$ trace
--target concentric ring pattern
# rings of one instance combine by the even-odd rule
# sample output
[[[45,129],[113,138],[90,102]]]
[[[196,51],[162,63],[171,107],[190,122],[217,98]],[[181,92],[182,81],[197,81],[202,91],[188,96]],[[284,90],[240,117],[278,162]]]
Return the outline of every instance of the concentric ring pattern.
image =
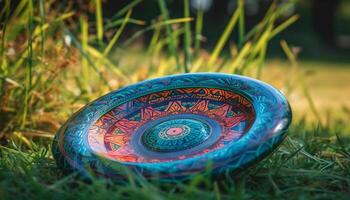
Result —
[[[110,177],[119,177],[120,172],[112,166],[122,164],[149,177],[156,175],[164,178],[175,177],[182,177],[204,169],[209,161],[213,162],[214,173],[227,169],[232,171],[242,169],[255,161],[264,157],[278,145],[282,140],[291,120],[291,112],[288,103],[282,94],[272,87],[262,82],[244,77],[224,74],[202,73],[175,75],[146,81],[112,92],[98,99],[81,109],[70,119],[65,124],[56,135],[53,146],[53,153],[59,165],[65,169],[75,170],[84,175],[88,170],[92,170],[99,174]]]

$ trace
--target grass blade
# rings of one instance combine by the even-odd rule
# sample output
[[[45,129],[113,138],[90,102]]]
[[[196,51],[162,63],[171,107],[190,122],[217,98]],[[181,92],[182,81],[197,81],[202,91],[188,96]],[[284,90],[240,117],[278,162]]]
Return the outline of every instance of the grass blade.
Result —
[[[160,35],[160,30],[161,30],[160,26],[156,26],[158,27],[155,27],[152,37],[150,41],[146,52],[149,54],[153,50],[156,45],[157,47],[157,42],[159,41]]]
[[[85,16],[81,16],[80,19],[81,38],[81,46],[83,50],[83,51],[87,51],[88,43],[89,39],[89,35],[88,31],[89,27],[88,21]],[[86,91],[90,92],[90,86],[89,88],[90,78],[90,67],[88,66],[88,62],[85,56],[81,56],[81,62],[82,66],[81,70],[82,70],[83,81],[84,86],[86,89]]]
[[[20,2],[16,7],[16,8],[13,13],[11,17],[15,17],[21,15],[19,14],[28,8],[26,7],[29,1],[27,0],[21,0]]]
[[[297,61],[295,56],[285,40],[282,40],[281,42],[281,46],[288,59],[294,67],[295,66],[297,65]]]
[[[124,20],[125,19],[119,19],[117,20],[116,20],[107,24],[104,28],[106,29],[104,30],[108,30],[110,29],[118,26],[122,24],[123,24]],[[146,24],[146,22],[141,20],[135,19],[129,18],[131,19],[128,19],[127,23],[129,23],[137,25],[141,25],[141,26]]]
[[[248,54],[251,49],[252,45],[249,41],[248,44],[247,42],[239,52],[237,56],[232,63],[228,68],[226,72],[229,73],[235,73],[236,70],[243,61],[243,60]]]
[[[171,19],[158,22],[144,28],[140,30],[135,33],[128,39],[123,43],[123,46],[128,46],[139,37],[140,37],[147,32],[155,29],[160,28],[164,26],[181,23],[182,23],[193,20],[191,19],[193,18],[174,18],[176,19]]]
[[[242,75],[248,68],[252,68],[252,63],[258,63],[258,67],[263,67],[263,64],[265,59],[266,51],[266,47],[269,41],[271,32],[273,27],[273,23],[275,18],[273,14],[269,19],[270,23],[268,23],[268,27],[266,29],[254,42],[254,44],[251,50],[250,54],[247,59],[246,64],[242,66],[239,70],[239,71]],[[258,69],[258,71],[257,75],[259,75],[259,70],[261,70],[262,69]],[[259,56],[259,57],[256,56],[260,55]]]
[[[239,17],[238,34],[238,48],[241,48],[244,42],[245,28],[245,17],[244,6],[244,2],[243,0],[239,0],[238,3],[238,8],[240,9],[240,13],[241,13]]]
[[[169,42],[168,48],[169,54],[175,58],[176,64],[177,69],[180,71],[180,61],[176,46],[175,38],[173,34],[171,33],[173,32],[172,28],[170,24],[166,24],[165,26],[167,35],[170,39],[170,44]],[[162,15],[166,21],[169,20],[169,13],[164,0],[158,0],[158,4]],[[184,68],[185,73],[186,72],[186,68]]]
[[[116,19],[125,14],[131,9],[132,9],[137,5],[143,1],[141,0],[134,0],[132,1],[127,5],[117,12],[112,18],[112,19]]]
[[[65,34],[66,34],[72,38],[72,40],[73,44],[77,47],[82,55],[83,56],[84,56],[90,65],[93,69],[98,75],[100,79],[108,88],[110,90],[112,90],[112,88],[109,84],[107,80],[103,75],[102,73],[95,64],[84,49],[83,49],[81,45],[72,33],[65,27],[63,27]]]
[[[43,0],[39,0],[39,4],[40,18],[40,26],[43,27],[45,23],[45,7],[44,2]],[[45,32],[43,29],[41,32],[41,58],[43,58],[45,53],[45,40],[46,42],[45,36]]]
[[[173,24],[183,23],[192,20],[192,18],[174,18],[176,19],[171,19],[158,22],[151,25],[138,31],[132,35],[129,39],[125,40],[125,43],[124,41],[123,46],[128,46],[139,37],[140,37],[148,31],[150,31],[154,29],[161,28],[161,27]]]
[[[96,57],[98,60],[102,60],[103,63],[107,65],[106,66],[110,68],[110,70],[114,72],[117,75],[125,79],[129,79],[128,78],[123,71],[122,71],[116,66],[107,58],[101,54],[98,50],[90,46],[87,46],[86,52],[90,54],[89,55]]]
[[[270,6],[263,19],[255,26],[245,35],[244,42],[245,42],[262,32],[263,28],[271,21],[270,19],[274,14],[276,10],[277,6],[276,5],[276,1],[273,1]]]
[[[266,55],[267,47],[267,43],[265,43],[261,49],[259,53],[258,63],[260,64],[258,66],[256,78],[259,79],[261,78],[262,70],[262,69],[264,66]]]
[[[198,9],[197,12],[196,21],[195,32],[195,36],[194,53],[195,57],[198,57],[201,45],[202,35],[203,21],[204,11],[202,9]]]
[[[115,34],[103,52],[103,56],[107,56],[110,52],[112,48],[113,47],[114,47],[118,40],[126,25],[129,20],[132,13],[132,10],[129,10],[121,26]]]
[[[103,32],[104,34],[103,26],[103,22],[102,5],[102,1],[100,0],[95,0],[96,8],[95,7],[96,16],[96,20],[97,36],[98,42],[101,47],[103,43]]]
[[[9,20],[10,12],[9,14],[10,8],[10,1],[8,0],[4,2],[6,3],[1,11],[0,21],[1,19],[2,21],[2,16],[5,15],[5,17],[1,32],[0,45],[0,56],[1,60],[0,67],[0,74],[4,73],[5,69],[5,62],[6,64],[5,57],[5,53],[4,55],[5,49],[5,41],[6,43],[5,36],[6,32],[7,24]],[[0,97],[2,93],[1,91],[0,95]],[[0,84],[2,82],[1,80]]]
[[[191,53],[191,35],[190,22],[185,22],[185,27],[184,44],[184,48],[185,56],[184,69],[186,73],[188,72],[191,67],[192,58]],[[184,0],[184,16],[185,18],[189,18],[190,16],[189,0]]]
[[[220,38],[217,43],[212,54],[211,55],[208,62],[208,65],[211,66],[215,63],[218,57],[227,41],[228,40],[231,33],[241,14],[241,8],[237,8],[235,12],[233,14],[229,22]]]
[[[28,43],[27,47],[28,53],[27,58],[26,77],[26,82],[24,100],[23,113],[22,115],[21,128],[24,128],[26,124],[26,120],[29,109],[30,91],[31,91],[32,83],[32,77],[33,57],[33,48],[32,44],[33,44],[32,38],[33,24],[33,4],[32,0],[29,0],[28,5],[28,25],[27,29],[28,33]]]
[[[270,35],[270,39],[271,38],[275,36],[288,27],[299,19],[299,16],[298,15],[294,15],[288,19],[278,26],[273,30],[272,31]]]
[[[298,81],[300,85],[306,99],[310,107],[312,112],[318,121],[321,125],[322,127],[322,122],[320,114],[319,114],[312,98],[307,87],[306,86],[303,75],[299,72],[297,72],[298,77]],[[285,40],[284,40],[282,41],[281,42],[281,46],[288,59],[294,67],[296,67],[298,66],[296,57]]]
[[[32,38],[34,38],[38,36],[41,32],[49,28],[54,23],[59,23],[68,18],[69,18],[74,15],[74,12],[68,12],[70,13],[65,13],[60,16],[53,21],[54,22],[44,24],[44,26],[42,27],[36,27],[32,34]],[[25,60],[24,58],[28,56],[28,49],[29,48],[25,49],[19,59],[14,63],[12,68],[13,68],[14,71],[18,69],[22,64]],[[37,44],[38,43],[34,40],[32,44],[34,50],[35,47],[36,49]]]

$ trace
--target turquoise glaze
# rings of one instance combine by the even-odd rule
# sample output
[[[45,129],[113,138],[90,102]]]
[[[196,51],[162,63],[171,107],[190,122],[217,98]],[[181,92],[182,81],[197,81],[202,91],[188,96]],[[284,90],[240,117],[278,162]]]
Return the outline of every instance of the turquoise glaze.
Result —
[[[182,118],[178,118],[162,122],[147,130],[145,132],[142,136],[142,143],[148,148],[155,151],[160,152],[171,152],[188,149],[196,146],[200,144],[206,140],[211,134],[211,129],[208,124],[205,123],[198,120]]]
[[[263,82],[247,77],[234,75],[214,73],[193,73],[162,77],[137,83],[112,92],[90,103],[76,113],[60,128],[55,137],[53,145],[53,154],[59,166],[63,169],[69,171],[76,171],[87,177],[89,170],[106,177],[121,178],[120,173],[114,166],[121,164],[150,178],[157,176],[164,179],[186,177],[205,169],[209,161],[213,164],[213,173],[220,173],[226,170],[234,172],[244,169],[262,159],[276,148],[283,140],[291,121],[291,109],[286,99],[278,90]],[[153,103],[152,94],[156,94],[159,102]],[[181,108],[170,106],[172,102],[178,102]],[[221,97],[222,94],[230,94],[234,97]],[[201,109],[193,109],[203,102]],[[166,97],[162,97],[167,91],[169,91]],[[150,97],[147,101],[141,98]],[[186,93],[182,95],[183,88]],[[180,110],[169,110],[176,108]],[[154,107],[148,109],[150,105]]]

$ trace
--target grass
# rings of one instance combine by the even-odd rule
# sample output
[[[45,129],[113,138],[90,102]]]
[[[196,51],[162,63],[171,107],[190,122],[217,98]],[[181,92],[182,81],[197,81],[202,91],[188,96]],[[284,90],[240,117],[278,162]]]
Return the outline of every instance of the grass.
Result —
[[[347,92],[341,92],[350,90],[350,84],[345,83],[344,80],[350,79],[350,69],[347,64],[338,63],[328,63],[313,61],[299,61],[296,67],[291,67],[290,61],[278,59],[269,59],[266,64],[266,67],[263,71],[261,79],[281,89],[287,97],[293,109],[293,116],[296,118],[307,116],[308,121],[319,121],[316,119],[320,117],[323,124],[329,117],[333,117],[337,119],[342,119],[348,122],[349,116],[350,101]],[[303,85],[306,86],[310,97],[319,116],[317,117],[315,112],[307,99],[303,90]],[[303,79],[302,83],[298,80],[301,76]]]
[[[221,177],[211,177],[200,173],[187,182],[169,183],[145,180],[135,175],[130,176],[129,180],[123,183],[116,184],[102,178],[95,178],[89,183],[81,181],[73,175],[63,175],[57,167],[50,152],[50,141],[37,138],[30,142],[31,148],[27,146],[19,139],[13,138],[7,146],[1,146],[0,150],[2,157],[0,161],[0,193],[4,200],[13,198],[20,199],[103,199],[107,198],[126,199],[134,199],[138,198],[147,199],[192,199],[196,198],[207,199],[331,199],[347,199],[350,191],[350,148],[345,146],[350,140],[346,135],[349,128],[345,122],[338,121],[323,127],[306,125],[304,121],[299,121],[290,128],[289,135],[281,147],[265,160],[236,176],[228,174]]]
[[[318,109],[319,101],[312,98],[313,94],[308,87],[308,78],[304,70],[300,68],[293,46],[284,41],[281,42],[281,51],[284,51],[292,69],[291,75],[285,72],[283,78],[269,82],[281,89],[287,88],[286,95],[291,99],[296,91],[317,118],[312,122],[304,120],[303,110],[292,108],[298,112],[290,130],[288,137],[281,147],[265,160],[237,175],[228,174],[217,177],[211,177],[205,174],[198,174],[192,179],[184,182],[172,183],[160,182],[156,180],[148,181],[135,174],[129,174],[126,182],[117,184],[96,176],[90,183],[77,179],[74,174],[69,175],[63,174],[57,167],[51,155],[51,144],[54,133],[67,118],[80,108],[92,100],[110,91],[141,80],[177,73],[206,71],[242,74],[263,79],[271,78],[275,70],[266,69],[266,51],[269,41],[298,19],[297,15],[291,16],[281,23],[276,23],[283,11],[292,5],[295,1],[278,6],[276,2],[272,3],[264,18],[252,29],[246,31],[244,13],[244,1],[240,0],[231,17],[212,51],[200,48],[205,38],[202,34],[204,27],[204,10],[198,10],[195,16],[191,16],[188,0],[183,1],[184,6],[181,18],[172,18],[165,1],[158,0],[159,17],[149,23],[133,17],[133,8],[142,4],[142,0],[132,1],[109,19],[103,17],[103,0],[90,0],[86,8],[76,9],[69,2],[61,9],[51,1],[33,0],[21,0],[17,7],[10,9],[10,0],[0,0],[6,6],[0,7],[0,21],[4,22],[0,27],[0,101],[0,199],[81,199],[85,198],[98,199],[108,198],[127,199],[191,199],[195,198],[212,199],[282,199],[286,198],[299,199],[346,199],[350,194],[350,184],[349,127],[346,120],[335,117],[321,118]],[[237,29],[238,34],[236,43],[228,43],[229,39]],[[139,42],[146,34],[152,35],[149,42]],[[228,48],[231,54],[223,54]],[[128,30],[132,26],[134,31]]]

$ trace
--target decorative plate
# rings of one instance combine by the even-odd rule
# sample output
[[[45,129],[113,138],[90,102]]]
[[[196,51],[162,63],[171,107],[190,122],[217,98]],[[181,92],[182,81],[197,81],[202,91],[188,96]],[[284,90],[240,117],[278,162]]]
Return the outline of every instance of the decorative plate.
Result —
[[[121,169],[117,166],[125,166],[142,174],[146,177],[173,178],[185,177],[199,171],[203,171],[210,161],[214,172],[221,172],[225,170],[237,171],[245,168],[263,158],[281,143],[291,120],[291,110],[285,97],[276,89],[266,83],[242,76],[213,73],[195,73],[169,76],[137,83],[112,92],[88,104],[72,116],[60,129],[56,135],[53,145],[53,154],[57,162],[63,169],[77,171],[81,174],[88,175],[91,171],[101,176],[121,178]]]

